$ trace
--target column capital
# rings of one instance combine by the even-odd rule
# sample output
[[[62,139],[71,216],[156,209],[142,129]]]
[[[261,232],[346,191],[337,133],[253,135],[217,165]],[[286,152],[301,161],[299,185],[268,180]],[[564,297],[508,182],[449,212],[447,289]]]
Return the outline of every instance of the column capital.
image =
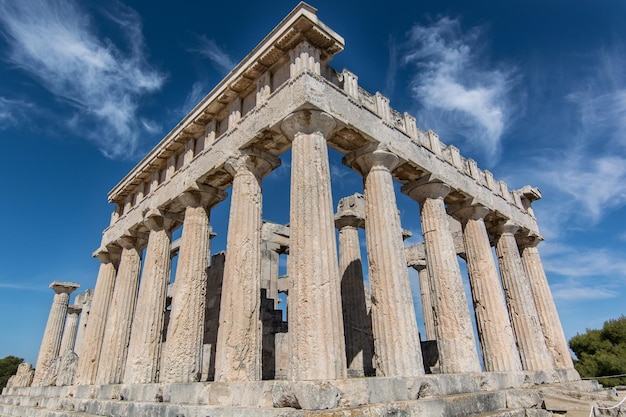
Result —
[[[63,281],[54,281],[48,286],[57,294],[62,294],[60,293],[70,294],[78,288],[81,287],[79,283]]]
[[[335,216],[335,227],[339,229],[349,226],[357,228],[364,228],[365,208],[365,204],[364,195],[357,193],[354,194],[343,198],[338,202],[337,212]]]
[[[67,315],[68,314],[80,314],[82,311],[82,306],[73,304],[74,305],[68,305]]]
[[[483,219],[489,214],[491,210],[481,205],[474,205],[464,206],[453,211],[452,215],[458,219],[462,224],[466,224],[470,220],[478,220]]]
[[[364,218],[354,215],[339,215],[339,214],[335,216],[335,227],[340,230],[345,227],[362,228],[364,227]]]
[[[537,247],[539,243],[541,243],[544,239],[545,238],[541,235],[537,234],[528,234],[530,235],[520,236],[516,236],[520,248]]]
[[[519,226],[515,224],[511,221],[510,220],[506,220],[494,226],[493,231],[496,236],[500,236],[505,234],[509,234],[514,235],[519,230]]]
[[[110,263],[117,264],[120,259],[120,251],[118,246],[113,246],[109,247],[102,247],[98,248],[95,252],[93,252],[92,256],[99,260],[101,263],[106,264]]]
[[[426,199],[444,199],[451,191],[451,187],[444,183],[430,176],[428,176],[404,185],[401,189],[401,191],[422,205]]]
[[[138,248],[139,244],[138,239],[132,236],[128,235],[125,235],[117,239],[117,243],[124,249],[131,249]]]
[[[185,206],[195,208],[200,207],[211,208],[226,197],[226,192],[211,186],[197,183],[195,189],[190,189],[185,191],[178,196],[179,202]]]
[[[329,114],[319,110],[309,109],[304,109],[292,113],[283,119],[280,129],[289,140],[293,140],[297,134],[312,134],[318,132],[327,138],[332,134],[337,124],[335,119]]]
[[[399,156],[395,154],[386,148],[377,144],[373,146],[370,144],[354,151],[344,157],[343,162],[346,165],[350,166],[363,175],[367,175],[371,170],[380,169],[391,171],[399,165],[401,161]]]
[[[144,214],[144,219],[143,223],[149,230],[154,231],[165,230],[169,233],[176,222],[176,220],[170,217],[166,217],[162,211],[157,209],[158,210],[150,210]]]
[[[250,148],[239,151],[239,155],[231,157],[226,161],[225,166],[226,171],[234,177],[248,171],[260,179],[264,177],[272,171],[280,166],[281,160],[277,157],[261,149],[253,148]]]

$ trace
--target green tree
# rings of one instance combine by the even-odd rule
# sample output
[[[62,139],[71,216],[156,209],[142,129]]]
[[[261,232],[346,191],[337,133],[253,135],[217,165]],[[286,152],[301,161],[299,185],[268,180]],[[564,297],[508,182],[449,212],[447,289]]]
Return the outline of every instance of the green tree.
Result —
[[[587,329],[586,333],[577,335],[570,339],[569,344],[578,359],[574,361],[575,367],[582,377],[592,377],[609,376],[626,374],[626,318],[623,314],[620,318],[606,321],[601,329]],[[626,376],[617,378],[599,378],[599,382],[608,387],[626,384]]]
[[[4,358],[0,359],[0,391],[5,387],[7,382],[10,377],[16,373],[19,364],[21,364],[25,359],[13,356],[7,356]]]

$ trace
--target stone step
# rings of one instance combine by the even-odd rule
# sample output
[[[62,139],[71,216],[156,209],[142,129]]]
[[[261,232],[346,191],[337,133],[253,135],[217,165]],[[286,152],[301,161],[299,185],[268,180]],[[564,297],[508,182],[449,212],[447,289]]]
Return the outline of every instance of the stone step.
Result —
[[[0,397],[4,404],[0,404],[0,416],[23,417],[122,417],[132,416],[153,417],[232,417],[315,417],[390,416],[400,415],[409,416],[437,415],[451,417],[545,417],[551,414],[542,414],[537,410],[529,415],[522,409],[506,409],[507,392],[499,392],[481,392],[434,397],[408,401],[399,401],[366,405],[342,409],[324,410],[301,410],[290,408],[263,408],[229,407],[202,405],[176,405],[165,403],[138,402],[100,399],[56,398],[40,398],[35,401],[29,397]]]

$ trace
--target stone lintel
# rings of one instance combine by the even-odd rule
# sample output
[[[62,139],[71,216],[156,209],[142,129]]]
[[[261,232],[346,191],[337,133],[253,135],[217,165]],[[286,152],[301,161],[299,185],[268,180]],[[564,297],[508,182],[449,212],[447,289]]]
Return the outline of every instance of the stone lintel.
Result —
[[[261,236],[264,241],[270,242],[279,246],[281,250],[289,248],[290,231],[288,225],[283,225],[270,222],[264,221],[262,225],[262,234]]]
[[[542,198],[542,194],[539,188],[530,186],[531,185],[527,185],[518,190],[520,194],[526,198],[531,202],[533,202],[538,200]]]

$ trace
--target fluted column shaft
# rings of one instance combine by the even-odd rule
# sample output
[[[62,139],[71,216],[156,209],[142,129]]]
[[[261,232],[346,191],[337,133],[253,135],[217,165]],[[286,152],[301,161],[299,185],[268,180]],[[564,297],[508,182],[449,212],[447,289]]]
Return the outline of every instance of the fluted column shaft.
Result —
[[[204,195],[188,192],[181,196],[181,200],[186,206],[180,249],[174,285],[174,293],[172,299],[172,307],[163,354],[163,368],[160,374],[160,382],[198,382],[201,375],[201,359],[204,325],[207,279],[207,271],[210,261],[210,239],[209,208],[219,200],[216,191],[209,195]]]
[[[530,283],[539,319],[543,332],[548,350],[552,357],[556,368],[573,368],[573,363],[559,317],[549,286],[537,247],[540,239],[535,239],[532,243],[524,247],[521,253],[523,266]]]
[[[347,363],[349,376],[362,376],[371,374],[373,370],[373,347],[371,319],[368,315],[366,302],[360,243],[358,231],[359,226],[363,226],[363,219],[353,216],[344,216],[336,218],[335,225],[339,230],[339,268],[341,279],[341,292]]]
[[[262,200],[261,178],[280,164],[280,160],[260,151],[250,151],[242,155],[237,159],[230,159],[225,167],[233,177],[231,203],[223,281],[216,355],[215,381],[247,381],[262,380],[262,332],[260,312],[261,294],[261,246]]]
[[[55,281],[49,285],[55,292],[47,323],[44,332],[35,370],[32,386],[40,386],[49,366],[51,361],[58,356],[66,317],[70,294],[78,287],[78,284],[66,282]]]
[[[150,231],[147,246],[135,314],[133,319],[124,379],[125,384],[157,382],[157,378],[160,360],[167,288],[169,283],[171,267],[170,249],[171,239],[171,221],[159,215],[153,215],[146,218],[144,222]]]
[[[288,379],[295,380],[341,379],[346,376],[345,345],[341,313],[340,286],[334,225],[329,165],[326,139],[335,127],[336,123],[330,115],[316,110],[303,110],[291,114],[283,120],[281,130],[292,142],[291,190],[290,195],[290,243],[289,272],[292,284],[289,294],[289,345],[290,349]]]
[[[553,364],[548,352],[541,328],[529,281],[524,270],[514,234],[518,227],[506,224],[499,227],[496,248],[502,281],[508,306],[509,314],[517,342],[523,369],[532,371],[541,370],[547,370],[553,368]]]
[[[466,252],[467,265],[472,293],[477,327],[483,358],[485,370],[497,372],[504,371],[518,371],[522,370],[520,359],[502,291],[502,287],[498,274],[484,220],[484,216],[488,214],[489,210],[479,206],[472,206],[456,211],[455,215],[461,218]]]
[[[390,152],[380,149],[357,156],[353,162],[364,176],[365,210],[365,223],[372,305],[371,311],[375,353],[374,364],[377,376],[419,376],[425,373],[423,365],[419,335],[413,303],[400,221],[396,201],[391,170],[397,166],[399,158]]]
[[[115,384],[123,381],[132,321],[136,305],[141,261],[141,252],[134,238],[124,237],[117,242],[122,246],[122,250],[120,262],[107,319],[102,349],[100,357],[96,379],[97,384]]]
[[[81,312],[81,307],[74,305],[69,305],[67,311],[67,317],[65,321],[65,325],[59,352],[59,355],[63,355],[67,350],[74,351],[74,347],[76,342],[77,331],[79,319],[79,316]]]
[[[403,187],[403,191],[419,202],[427,263],[430,280],[436,334],[439,353],[439,365],[442,373],[479,372],[480,368],[470,315],[453,239],[443,198],[451,191],[446,184],[435,182],[416,182]]]
[[[419,280],[423,315],[424,321],[426,340],[436,340],[436,334],[432,300],[432,295],[430,287],[430,280],[427,268],[425,264],[417,268]]]
[[[106,252],[98,252],[97,257],[101,262],[91,305],[89,316],[89,320],[85,331],[78,362],[76,382],[81,385],[90,385],[95,383],[98,365],[103,343],[107,316],[113,293],[117,271],[118,257]]]

